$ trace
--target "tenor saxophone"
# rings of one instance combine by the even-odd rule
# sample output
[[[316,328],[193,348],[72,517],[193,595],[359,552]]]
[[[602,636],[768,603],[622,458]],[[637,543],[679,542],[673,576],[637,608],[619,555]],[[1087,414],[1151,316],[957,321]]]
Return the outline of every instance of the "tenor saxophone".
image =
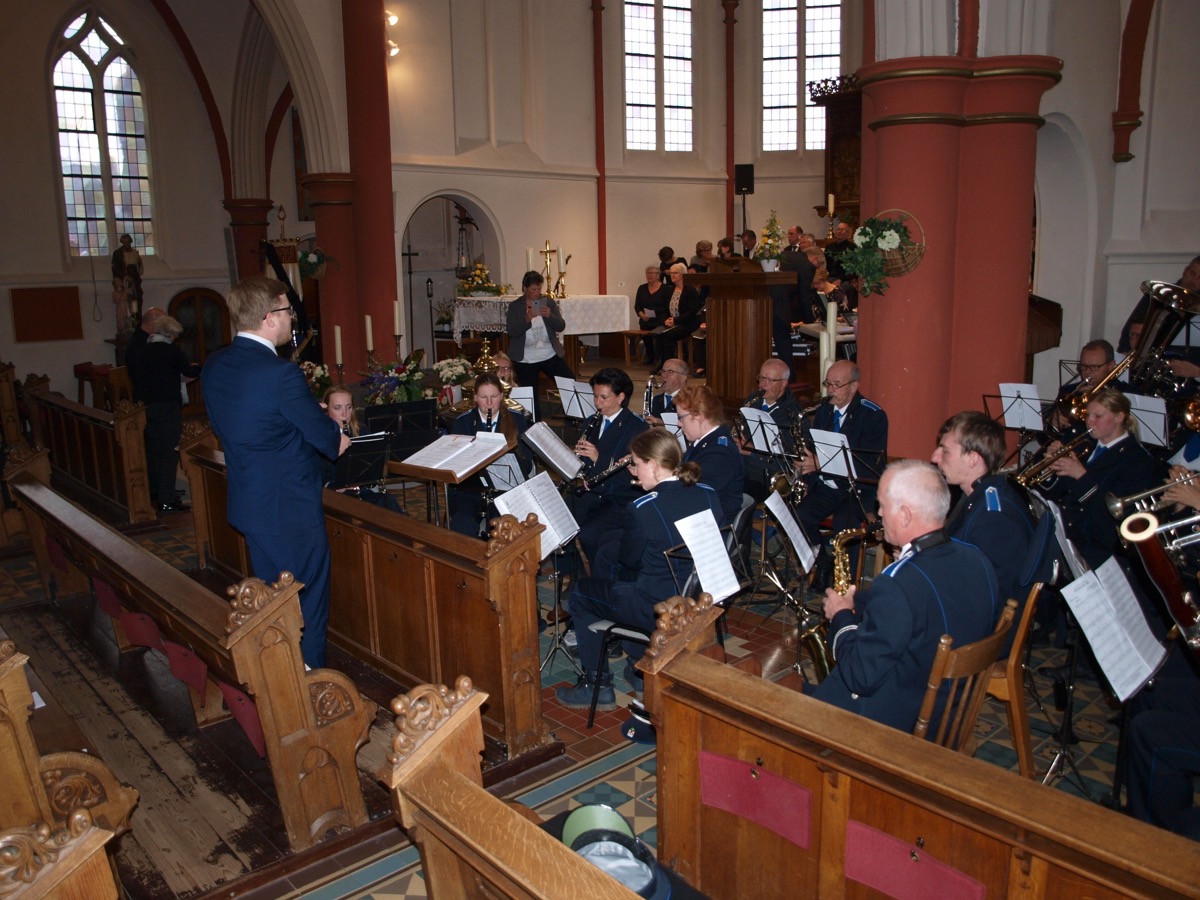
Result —
[[[819,684],[827,676],[835,663],[828,642],[828,632],[829,622],[820,614],[812,610],[805,609],[799,628],[799,640],[806,647],[813,662],[816,677]],[[882,523],[866,523],[861,527],[842,530],[832,540],[833,561],[833,591],[844,595],[853,583],[849,557],[848,544],[856,540],[864,540],[876,534]]]

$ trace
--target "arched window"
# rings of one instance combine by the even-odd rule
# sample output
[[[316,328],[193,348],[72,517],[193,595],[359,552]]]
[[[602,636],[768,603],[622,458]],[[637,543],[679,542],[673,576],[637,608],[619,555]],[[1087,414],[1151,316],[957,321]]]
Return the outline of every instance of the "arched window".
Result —
[[[131,234],[134,247],[142,254],[154,254],[150,177],[144,108],[139,79],[127,56],[128,48],[112,27],[93,12],[84,12],[66,28],[60,40],[53,76],[68,239],[73,256],[107,255],[117,247],[119,234]]]
[[[762,147],[764,151],[797,150],[802,136],[804,148],[810,150],[825,149],[825,124],[824,109],[813,104],[805,89],[806,82],[838,77],[841,65],[841,0],[763,0],[763,94]]]
[[[625,94],[626,148],[632,150],[692,151],[693,138],[692,0],[628,0],[624,4]]]

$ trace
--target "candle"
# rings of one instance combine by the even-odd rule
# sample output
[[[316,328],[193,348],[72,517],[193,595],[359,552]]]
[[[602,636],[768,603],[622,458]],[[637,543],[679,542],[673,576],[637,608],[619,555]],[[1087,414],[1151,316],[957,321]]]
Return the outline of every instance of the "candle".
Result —
[[[366,349],[368,353],[374,352],[373,351],[372,319],[371,315],[365,315]]]
[[[343,361],[342,348],[342,337],[340,325],[334,325],[335,365],[342,365]]]
[[[393,301],[393,335],[401,335],[401,308],[400,301],[398,300]]]
[[[526,262],[526,271],[533,271],[533,253],[532,248],[527,247]]]
[[[558,270],[560,274],[564,268],[563,257],[563,251],[560,245],[557,249],[557,260]]]
[[[835,198],[833,193],[829,193],[827,196],[827,214],[830,218],[834,215],[835,205]]]

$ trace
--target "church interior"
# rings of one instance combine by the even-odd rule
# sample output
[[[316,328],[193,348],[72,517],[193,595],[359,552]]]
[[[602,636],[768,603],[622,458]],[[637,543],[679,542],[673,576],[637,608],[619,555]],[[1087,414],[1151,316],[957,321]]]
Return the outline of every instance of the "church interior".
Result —
[[[590,335],[568,329],[577,379],[614,365],[632,375],[636,413],[653,368],[639,357],[631,301],[664,247],[687,261],[698,243],[792,224],[828,244],[836,224],[900,213],[923,254],[883,290],[860,297],[855,335],[862,393],[888,412],[887,456],[929,460],[941,422],[962,409],[999,414],[1001,385],[1030,385],[1052,400],[1090,340],[1118,341],[1146,281],[1175,282],[1200,251],[1198,4],[1188,0],[44,0],[8,8],[0,44],[7,134],[0,183],[9,213],[0,225],[0,402],[17,381],[95,407],[104,372],[119,365],[140,311],[157,306],[185,322],[184,351],[197,363],[233,338],[224,296],[244,277],[287,272],[302,309],[296,343],[348,385],[382,361],[479,355],[482,337],[503,349],[502,327],[461,332],[454,301],[478,264],[506,298],[519,295],[526,271],[543,269],[563,299],[624,297],[630,323]],[[0,826],[43,821],[70,831],[75,897],[117,896],[174,897],[623,896],[501,800],[517,799],[548,819],[582,802],[616,806],[669,870],[679,896],[901,896],[887,867],[926,858],[924,890],[1032,896],[1195,896],[1200,867],[1194,844],[1101,806],[1118,764],[1117,711],[1093,676],[1071,700],[1084,749],[1068,750],[1058,681],[1028,679],[1037,766],[1063,763],[1056,791],[1029,777],[1003,706],[989,699],[981,714],[975,758],[911,740],[780,687],[813,674],[793,606],[755,603],[727,615],[720,667],[710,644],[719,610],[683,602],[668,653],[648,657],[643,698],[658,730],[658,749],[627,735],[625,709],[588,716],[555,704],[555,687],[574,677],[571,652],[536,626],[558,609],[552,573],[523,524],[486,542],[431,525],[438,489],[404,486],[404,524],[342,496],[324,502],[333,558],[330,668],[308,671],[290,642],[301,626],[292,587],[231,588],[250,572],[245,542],[224,519],[225,466],[194,388],[185,393],[178,486],[191,509],[153,509],[112,463],[65,462],[16,449],[33,435],[100,456],[90,432],[61,431],[53,403],[0,407],[8,462],[0,536],[0,774],[29,783]],[[709,342],[707,383],[731,409],[752,392],[769,322]],[[72,746],[104,760],[79,778],[107,795],[79,822],[54,794],[50,751]],[[109,484],[76,509],[51,488],[71,466]],[[797,355],[791,385],[804,404],[821,401],[822,362]],[[749,551],[759,566],[780,539],[762,518]],[[29,691],[66,701],[23,728]],[[853,106],[842,116],[807,88],[818,82]],[[122,416],[109,403],[106,431],[120,445]],[[93,839],[102,872],[76,860]],[[1057,665],[1056,647],[1035,646],[1031,658]],[[427,680],[444,688],[392,703]]]

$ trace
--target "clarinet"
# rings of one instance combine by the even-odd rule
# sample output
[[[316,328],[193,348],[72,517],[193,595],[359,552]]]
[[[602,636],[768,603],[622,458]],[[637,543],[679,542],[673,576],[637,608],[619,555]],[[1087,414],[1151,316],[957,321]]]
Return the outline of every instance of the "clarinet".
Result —
[[[622,469],[627,467],[632,459],[632,455],[628,455],[616,460],[607,468],[586,478],[577,478],[572,483],[572,490],[576,496],[581,496]]]

